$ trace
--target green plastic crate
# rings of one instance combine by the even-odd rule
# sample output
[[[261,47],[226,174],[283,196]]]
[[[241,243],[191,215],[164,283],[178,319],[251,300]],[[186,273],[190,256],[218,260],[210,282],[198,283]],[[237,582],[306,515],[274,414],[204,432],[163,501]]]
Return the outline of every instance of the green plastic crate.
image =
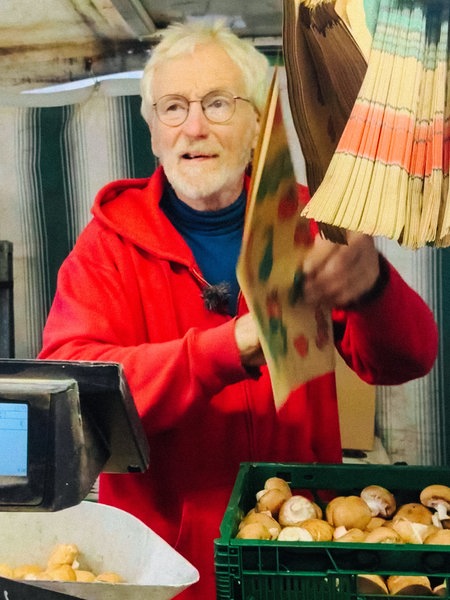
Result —
[[[264,487],[265,480],[273,476],[281,477],[289,483],[294,493],[306,493],[323,508],[333,495],[358,495],[365,485],[376,484],[386,487],[395,495],[398,505],[410,502],[418,502],[421,489],[428,485],[438,483],[450,486],[450,470],[442,467],[395,465],[384,466],[361,464],[325,465],[270,463],[242,463],[220,529],[220,538],[215,540],[215,564],[217,591],[217,600],[336,600],[375,600],[386,596],[357,594],[356,577],[362,573],[376,573],[382,575],[410,574],[427,575],[435,586],[445,581],[450,586],[450,546],[399,544],[378,544],[323,542],[287,542],[235,539],[240,519],[256,504],[255,494]],[[448,592],[442,598],[450,598]]]

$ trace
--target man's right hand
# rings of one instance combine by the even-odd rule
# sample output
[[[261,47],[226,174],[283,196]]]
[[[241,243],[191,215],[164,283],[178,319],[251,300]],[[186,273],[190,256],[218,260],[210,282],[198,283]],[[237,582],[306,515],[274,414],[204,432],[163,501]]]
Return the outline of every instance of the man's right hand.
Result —
[[[244,367],[258,367],[266,363],[262,350],[256,324],[251,314],[247,313],[236,320],[235,329],[235,338],[240,354],[242,363]]]

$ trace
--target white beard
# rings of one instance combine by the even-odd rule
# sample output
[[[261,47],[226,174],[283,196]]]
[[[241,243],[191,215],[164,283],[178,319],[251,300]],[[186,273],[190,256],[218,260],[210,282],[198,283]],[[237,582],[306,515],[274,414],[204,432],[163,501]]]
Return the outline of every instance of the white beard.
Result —
[[[179,159],[164,161],[163,167],[168,180],[179,198],[185,201],[196,203],[216,198],[223,192],[237,188],[239,193],[242,185],[243,175],[251,157],[251,150],[243,146],[240,153],[232,157],[226,165],[221,158],[190,165],[190,160],[184,160],[181,169],[178,163]],[[215,154],[211,150],[208,154]],[[201,149],[197,148],[197,153]]]

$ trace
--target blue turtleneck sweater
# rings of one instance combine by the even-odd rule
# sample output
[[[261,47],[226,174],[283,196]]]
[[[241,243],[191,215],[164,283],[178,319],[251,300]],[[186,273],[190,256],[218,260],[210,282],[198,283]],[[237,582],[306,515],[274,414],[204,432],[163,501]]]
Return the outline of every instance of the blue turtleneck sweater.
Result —
[[[177,197],[173,189],[169,185],[161,201],[161,208],[174,226],[184,238],[191,249],[204,277],[212,285],[228,283],[230,296],[228,311],[233,316],[236,312],[237,300],[239,288],[236,276],[236,266],[241,246],[246,205],[246,195],[244,190],[234,203],[222,209],[215,211],[200,211],[192,208]]]

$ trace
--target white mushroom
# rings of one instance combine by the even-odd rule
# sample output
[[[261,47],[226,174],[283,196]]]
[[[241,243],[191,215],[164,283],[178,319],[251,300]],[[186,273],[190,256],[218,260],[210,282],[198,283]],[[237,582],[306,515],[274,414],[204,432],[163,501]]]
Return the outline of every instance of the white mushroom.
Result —
[[[379,517],[389,518],[396,511],[396,503],[394,495],[390,491],[383,487],[378,485],[368,485],[360,493],[361,498],[367,503],[371,511],[373,517]]]

